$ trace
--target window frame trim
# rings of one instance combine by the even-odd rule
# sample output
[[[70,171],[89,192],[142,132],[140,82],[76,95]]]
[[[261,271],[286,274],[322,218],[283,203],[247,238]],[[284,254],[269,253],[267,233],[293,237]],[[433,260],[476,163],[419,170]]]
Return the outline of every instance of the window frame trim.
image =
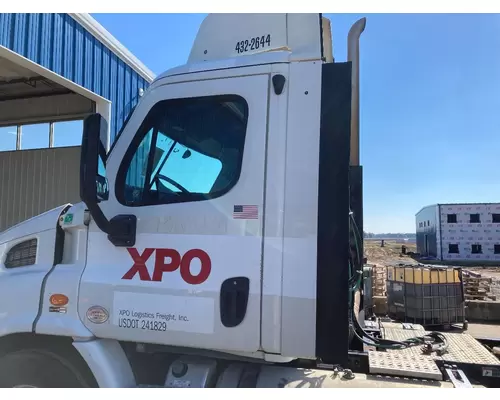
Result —
[[[250,115],[248,102],[242,95],[235,93],[230,94],[184,97],[159,100],[150,107],[135,133],[133,138],[124,153],[117,172],[114,187],[116,200],[123,206],[132,208],[201,201],[213,199],[223,196],[233,189],[239,181],[242,172],[244,152],[245,152],[249,118]],[[128,172],[131,162],[144,138],[154,126],[148,128],[153,110],[161,103],[176,102],[186,102],[204,99],[218,99],[219,103],[226,99],[229,101],[237,99],[241,101],[244,108],[245,128],[243,142],[243,147],[239,155],[237,162],[237,171],[227,187],[221,190],[207,194],[194,193],[184,194],[180,193],[167,200],[159,201],[150,197],[134,203],[127,202],[125,198],[125,184]],[[147,157],[150,157],[150,150]]]

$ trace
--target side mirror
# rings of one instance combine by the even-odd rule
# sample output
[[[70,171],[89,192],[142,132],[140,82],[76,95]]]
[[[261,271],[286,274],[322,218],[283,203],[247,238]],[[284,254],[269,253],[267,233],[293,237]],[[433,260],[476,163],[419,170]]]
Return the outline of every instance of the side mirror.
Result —
[[[104,232],[108,233],[109,229],[109,223],[99,206],[99,202],[108,199],[109,193],[107,180],[105,174],[106,152],[101,140],[107,132],[107,121],[99,114],[93,114],[84,119],[81,151],[80,168],[80,198],[87,206],[99,228]]]

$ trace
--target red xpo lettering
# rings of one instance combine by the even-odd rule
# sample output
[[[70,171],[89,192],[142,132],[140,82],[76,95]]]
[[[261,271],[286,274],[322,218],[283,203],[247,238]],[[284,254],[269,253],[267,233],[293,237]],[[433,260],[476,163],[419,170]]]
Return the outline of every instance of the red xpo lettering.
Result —
[[[206,281],[210,275],[211,269],[211,260],[208,254],[200,249],[192,249],[188,251],[182,256],[174,249],[160,249],[146,248],[141,255],[135,248],[126,248],[134,262],[133,266],[123,275],[122,279],[127,280],[132,280],[137,273],[141,281],[152,281],[161,282],[165,272],[173,272],[180,268],[180,275],[185,282],[191,285],[197,285]],[[197,275],[191,274],[191,263],[196,257],[201,263],[201,269]],[[155,253],[155,261],[153,274],[151,278],[146,263],[153,253]]]
[[[133,260],[134,264],[130,270],[121,278],[124,279],[132,279],[138,271],[140,280],[151,280],[148,270],[145,263],[150,257],[155,250],[150,248],[145,249],[142,255],[138,253],[137,249],[133,248],[127,248],[127,249]]]

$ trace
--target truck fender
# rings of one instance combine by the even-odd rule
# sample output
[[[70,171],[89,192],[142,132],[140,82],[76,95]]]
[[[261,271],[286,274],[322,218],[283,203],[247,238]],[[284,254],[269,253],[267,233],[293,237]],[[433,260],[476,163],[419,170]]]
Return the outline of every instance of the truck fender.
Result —
[[[95,378],[100,388],[129,388],[137,386],[134,374],[132,368],[123,348],[118,341],[109,339],[95,339],[87,341],[74,341],[73,345],[85,361]]]
[[[79,203],[66,210],[69,217],[66,221],[60,215],[60,224],[57,228],[57,234],[52,252],[60,257],[54,256],[53,266],[44,278],[42,285],[38,313],[34,325],[34,332],[40,334],[75,337],[88,340],[92,339],[94,335],[84,324],[78,312],[80,280],[86,266],[87,238],[87,228],[85,224],[86,208],[83,203]],[[66,303],[54,306],[51,302],[51,295],[62,295],[66,297]]]
[[[66,204],[23,222],[5,231],[0,233],[0,295],[1,299],[0,312],[0,337],[17,333],[28,333],[34,331],[34,324],[40,308],[41,293],[46,277],[53,268],[58,219],[71,205]],[[10,267],[6,265],[8,255],[16,246],[25,247],[37,252],[34,264],[31,260],[26,260],[26,265],[19,265],[15,267]]]

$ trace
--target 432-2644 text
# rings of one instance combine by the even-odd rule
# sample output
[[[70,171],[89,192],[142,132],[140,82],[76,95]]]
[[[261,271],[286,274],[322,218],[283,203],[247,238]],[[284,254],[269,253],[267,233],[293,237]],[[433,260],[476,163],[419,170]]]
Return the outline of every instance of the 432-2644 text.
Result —
[[[270,47],[271,45],[271,35],[267,34],[249,39],[241,40],[236,43],[235,51],[239,54],[246,52],[261,49],[259,48]]]

